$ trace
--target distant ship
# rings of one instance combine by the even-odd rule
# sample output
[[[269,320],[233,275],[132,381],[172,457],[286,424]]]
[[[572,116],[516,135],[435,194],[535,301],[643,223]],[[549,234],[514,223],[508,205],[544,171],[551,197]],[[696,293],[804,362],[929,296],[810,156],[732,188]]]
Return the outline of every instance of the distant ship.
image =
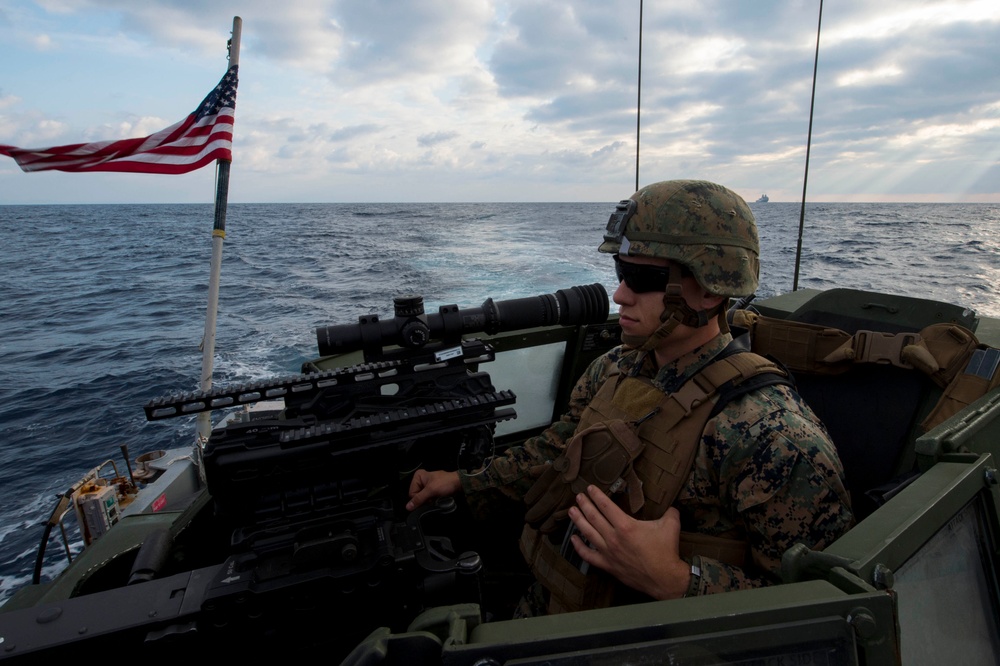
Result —
[[[767,203],[769,200],[768,194],[764,193],[757,199],[755,203]]]

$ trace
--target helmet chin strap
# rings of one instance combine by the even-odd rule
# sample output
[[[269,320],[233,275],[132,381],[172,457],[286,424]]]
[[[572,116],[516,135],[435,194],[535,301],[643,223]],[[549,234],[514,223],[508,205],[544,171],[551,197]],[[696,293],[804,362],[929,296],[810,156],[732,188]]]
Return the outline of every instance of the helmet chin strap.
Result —
[[[694,310],[682,296],[681,269],[678,264],[672,263],[669,268],[669,278],[663,298],[664,310],[660,316],[661,325],[650,335],[645,337],[622,333],[622,342],[641,351],[646,352],[654,350],[681,324],[694,328],[705,326],[714,318],[720,319],[722,331],[728,331],[728,326],[725,320],[725,301],[718,306],[707,310]]]

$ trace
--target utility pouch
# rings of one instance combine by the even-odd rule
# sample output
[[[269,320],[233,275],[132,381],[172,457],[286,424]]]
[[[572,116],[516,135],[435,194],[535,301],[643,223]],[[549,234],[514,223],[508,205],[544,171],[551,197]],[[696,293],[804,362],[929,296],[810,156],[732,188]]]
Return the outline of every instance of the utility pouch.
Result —
[[[1000,386],[1000,349],[986,347],[973,350],[970,355],[963,371],[956,375],[948,385],[938,403],[921,424],[921,428],[926,432],[938,425],[990,391]]]
[[[526,524],[520,540],[521,550],[533,573],[549,592],[547,612],[553,614],[578,611],[611,606],[619,584],[607,573],[597,568],[579,567],[568,560],[557,545],[553,544],[550,535],[546,535]]]
[[[943,388],[948,386],[964,369],[973,352],[979,344],[978,340],[972,332],[960,326],[944,323],[929,326],[920,331],[918,342],[903,348],[903,357],[915,367],[925,373],[936,383]]]
[[[610,496],[620,492],[626,492],[626,504],[623,508],[634,514],[640,510],[644,502],[640,481],[633,470],[633,462],[643,450],[644,444],[635,432],[635,424],[616,419],[596,424],[576,434],[567,445],[564,453],[549,465],[525,496],[525,502],[529,507],[525,517],[527,523],[544,534],[549,534],[556,530],[567,516],[569,508],[575,504],[575,496],[584,491],[589,484],[594,484]]]

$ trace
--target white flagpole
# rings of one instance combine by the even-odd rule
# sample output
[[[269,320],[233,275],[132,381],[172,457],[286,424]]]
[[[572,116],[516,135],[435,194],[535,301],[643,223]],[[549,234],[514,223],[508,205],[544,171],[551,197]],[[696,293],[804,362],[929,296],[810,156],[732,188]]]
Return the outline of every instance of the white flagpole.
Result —
[[[225,237],[225,224],[227,208],[229,179],[231,161],[219,159],[217,163],[217,181],[214,224],[212,234],[212,249],[211,270],[205,331],[202,343],[202,365],[200,387],[201,391],[209,391],[212,386],[213,365],[223,242]],[[238,65],[239,57],[242,20],[238,16],[233,19],[232,37],[229,48],[229,56],[230,66]],[[197,427],[198,442],[203,447],[211,434],[211,410],[198,414]]]

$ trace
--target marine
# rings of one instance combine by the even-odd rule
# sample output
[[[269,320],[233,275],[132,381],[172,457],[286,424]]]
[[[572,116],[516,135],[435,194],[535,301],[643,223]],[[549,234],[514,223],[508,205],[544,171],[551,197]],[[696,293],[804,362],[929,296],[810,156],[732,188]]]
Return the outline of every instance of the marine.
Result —
[[[757,587],[779,582],[781,554],[796,542],[821,550],[854,524],[840,459],[821,422],[795,392],[782,367],[749,351],[749,343],[735,338],[725,317],[730,299],[753,295],[759,280],[759,241],[754,217],[743,199],[729,189],[707,181],[677,180],[650,184],[617,205],[598,251],[612,254],[620,284],[613,297],[619,308],[623,344],[594,361],[574,387],[567,413],[538,436],[506,451],[482,474],[467,477],[456,472],[418,470],[410,484],[411,509],[435,497],[463,492],[472,505],[496,491],[528,502],[522,549],[539,583],[522,604],[521,614],[568,611],[650,599],[666,599]]]

